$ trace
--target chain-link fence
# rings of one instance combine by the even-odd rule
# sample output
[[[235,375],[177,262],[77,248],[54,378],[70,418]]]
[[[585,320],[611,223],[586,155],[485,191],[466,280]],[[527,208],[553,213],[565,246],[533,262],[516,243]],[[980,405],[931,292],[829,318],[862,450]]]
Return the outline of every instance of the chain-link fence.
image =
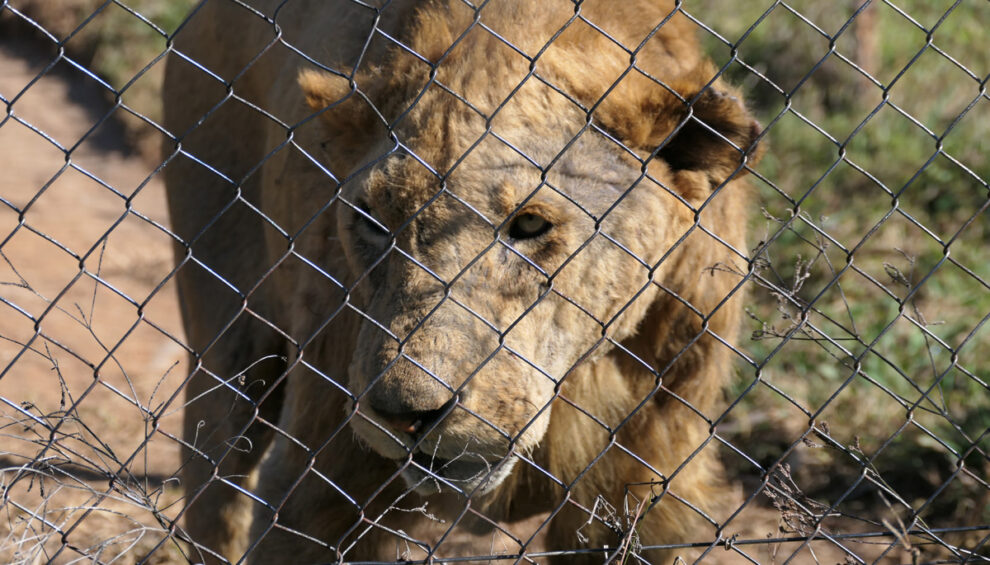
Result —
[[[640,1],[182,0],[4,0],[0,6],[0,379],[0,559],[12,563],[321,563],[326,562],[521,563],[977,563],[990,562],[990,328],[989,137],[990,3],[980,0],[683,2]]]

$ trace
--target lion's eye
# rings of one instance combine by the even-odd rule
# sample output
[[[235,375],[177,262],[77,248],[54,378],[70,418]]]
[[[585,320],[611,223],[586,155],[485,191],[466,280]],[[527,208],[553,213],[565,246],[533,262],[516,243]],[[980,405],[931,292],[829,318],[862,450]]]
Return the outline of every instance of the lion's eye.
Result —
[[[538,237],[546,233],[553,226],[550,222],[538,215],[529,213],[517,215],[510,225],[508,235],[514,239],[529,239]]]

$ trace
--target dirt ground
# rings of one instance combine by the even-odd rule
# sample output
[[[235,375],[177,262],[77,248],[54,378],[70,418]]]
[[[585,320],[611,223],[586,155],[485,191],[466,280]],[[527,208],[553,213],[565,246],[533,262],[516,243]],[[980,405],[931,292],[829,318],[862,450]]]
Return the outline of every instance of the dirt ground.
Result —
[[[68,563],[78,561],[126,563],[187,563],[178,546],[168,538],[168,529],[182,509],[181,489],[174,477],[180,465],[177,438],[181,417],[181,388],[186,377],[185,354],[175,291],[171,281],[172,255],[163,187],[153,162],[130,151],[117,120],[103,120],[114,111],[95,80],[63,63],[44,73],[50,59],[29,43],[0,41],[0,94],[11,110],[0,126],[0,480],[5,497],[0,506],[0,563]],[[730,523],[725,536],[745,540],[795,536],[779,531],[780,513],[763,503],[752,503]],[[783,562],[800,543],[764,544],[717,548],[703,561],[720,563]],[[834,544],[818,542],[792,556],[795,563],[841,563],[845,556]],[[876,548],[844,543],[858,553],[878,553],[889,545],[883,541]],[[908,555],[896,550],[882,562],[911,561]],[[465,537],[450,540],[454,545],[472,541]]]
[[[162,284],[173,267],[163,186],[150,165],[124,147],[116,121],[101,122],[110,109],[96,82],[62,64],[41,75],[50,60],[28,43],[5,41],[0,42],[0,96],[13,106],[0,127],[0,467],[0,478],[9,498],[0,509],[0,561],[15,563],[68,562],[85,555],[100,554],[102,562],[126,552],[125,563],[138,559],[161,539],[161,519],[150,510],[157,507],[166,517],[179,489],[170,478],[179,467],[178,445],[174,439],[181,417],[180,389],[186,370],[176,298],[172,284]],[[155,555],[172,553],[165,547]]]

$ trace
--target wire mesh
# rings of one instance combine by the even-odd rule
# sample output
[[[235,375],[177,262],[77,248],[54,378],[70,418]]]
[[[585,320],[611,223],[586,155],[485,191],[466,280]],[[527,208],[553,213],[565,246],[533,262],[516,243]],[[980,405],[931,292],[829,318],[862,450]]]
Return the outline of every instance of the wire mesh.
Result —
[[[990,364],[988,243],[990,96],[989,3],[974,1],[767,1],[728,6],[714,0],[607,2],[214,0],[159,3],[149,0],[3,0],[0,8],[0,269],[0,557],[9,563],[599,563],[990,563]]]

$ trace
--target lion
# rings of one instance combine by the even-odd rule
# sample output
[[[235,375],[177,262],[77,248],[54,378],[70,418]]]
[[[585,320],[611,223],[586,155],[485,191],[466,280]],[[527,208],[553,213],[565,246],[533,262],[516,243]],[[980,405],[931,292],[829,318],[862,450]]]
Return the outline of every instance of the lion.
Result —
[[[298,0],[209,0],[199,5],[174,38],[165,76],[166,180],[176,243],[177,283],[193,368],[187,385],[183,439],[184,531],[201,561],[270,564],[430,558],[465,552],[458,532],[501,532],[514,544],[507,552],[579,550],[547,559],[556,563],[596,562],[621,549],[656,563],[672,556],[664,545],[717,538],[726,494],[713,443],[722,389],[730,376],[746,272],[747,169],[757,161],[761,131],[737,93],[702,54],[690,20],[669,1],[493,0],[475,5],[459,0],[369,2]]]

